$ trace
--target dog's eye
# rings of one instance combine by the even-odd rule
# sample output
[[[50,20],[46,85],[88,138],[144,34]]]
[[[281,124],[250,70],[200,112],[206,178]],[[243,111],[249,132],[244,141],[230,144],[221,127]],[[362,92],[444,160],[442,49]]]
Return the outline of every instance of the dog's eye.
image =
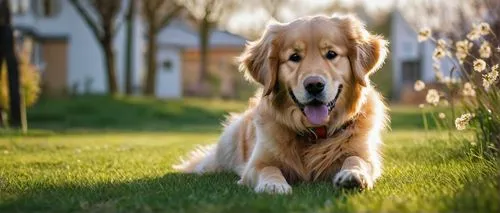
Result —
[[[337,55],[337,53],[333,51],[329,50],[326,54],[325,57],[330,60],[334,59]]]
[[[300,55],[296,53],[295,53],[291,55],[290,56],[288,60],[295,62],[298,62],[302,59]]]

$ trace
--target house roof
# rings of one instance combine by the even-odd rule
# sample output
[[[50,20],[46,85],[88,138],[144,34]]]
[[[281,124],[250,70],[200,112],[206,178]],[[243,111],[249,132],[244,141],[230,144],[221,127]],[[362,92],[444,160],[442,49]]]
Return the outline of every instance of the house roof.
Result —
[[[20,35],[25,35],[30,36],[37,40],[68,40],[68,36],[67,35],[59,34],[42,34],[38,32],[35,28],[29,26],[17,25],[16,25],[12,28],[16,31],[20,32],[22,34]]]
[[[174,46],[181,48],[199,48],[199,42],[198,33],[195,31],[183,21],[176,19],[171,22],[168,26],[161,30],[158,36],[158,41],[160,45]],[[212,31],[209,42],[210,47],[244,47],[246,43],[246,39],[240,36],[231,33],[226,31],[216,29]]]
[[[185,24],[178,20],[173,20],[169,25],[160,31],[157,37],[158,39],[158,44],[163,45],[181,47],[192,47],[198,45],[198,40],[197,33],[193,31]]]

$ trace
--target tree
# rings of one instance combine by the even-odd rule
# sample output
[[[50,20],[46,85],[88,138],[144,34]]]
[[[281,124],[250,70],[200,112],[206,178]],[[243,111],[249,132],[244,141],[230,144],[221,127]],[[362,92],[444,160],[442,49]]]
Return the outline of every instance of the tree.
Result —
[[[289,0],[261,0],[262,6],[264,9],[269,15],[272,18],[279,22],[285,22],[285,20],[282,16],[281,11],[283,7],[289,3]]]
[[[147,28],[147,49],[146,53],[147,65],[147,70],[146,77],[143,84],[144,88],[144,95],[154,95],[156,86],[156,81],[157,63],[156,59],[157,51],[157,35],[161,29],[168,25],[173,18],[182,10],[182,6],[172,1],[158,0],[147,0],[142,2],[143,5],[142,10],[145,21]]]
[[[473,22],[474,23],[485,21],[492,23],[498,22],[499,18],[497,13],[500,5],[497,0],[484,0],[480,1],[458,0],[454,1],[438,0],[433,1],[420,1],[422,2],[410,1],[400,2],[396,5],[405,19],[417,30],[423,27],[427,27],[431,29],[442,37],[448,37],[454,40],[460,39],[471,30]]]
[[[235,8],[239,0],[186,0],[182,2],[185,6],[197,20],[199,36],[200,50],[200,69],[197,82],[197,88],[194,89],[198,91],[204,89],[205,81],[207,77],[207,70],[209,58],[209,43],[211,30],[215,27],[217,23],[221,21],[224,17],[224,15],[229,15]]]
[[[105,68],[107,76],[108,90],[109,94],[118,94],[118,89],[116,75],[115,53],[113,49],[113,40],[120,25],[115,22],[120,19],[118,17],[122,4],[122,0],[93,0],[83,1],[88,4],[83,4],[82,0],[70,0],[70,2],[89,27],[99,44],[104,54]]]
[[[128,0],[130,1],[128,7],[126,17],[126,28],[125,51],[126,51],[125,58],[125,94],[130,95],[132,94],[133,87],[132,82],[133,76],[132,72],[133,62],[133,57],[132,55],[134,43],[133,42],[133,34],[135,26],[134,18],[136,14],[137,1],[133,0]]]
[[[11,22],[11,15],[8,0],[0,0],[0,67],[0,71],[4,60],[4,58],[7,65],[8,75],[9,98],[10,118],[10,125],[13,127],[22,127],[24,131],[26,128],[26,120],[22,118],[25,117],[22,114],[26,112],[22,110],[21,104],[20,85],[18,62],[15,53],[13,33]]]

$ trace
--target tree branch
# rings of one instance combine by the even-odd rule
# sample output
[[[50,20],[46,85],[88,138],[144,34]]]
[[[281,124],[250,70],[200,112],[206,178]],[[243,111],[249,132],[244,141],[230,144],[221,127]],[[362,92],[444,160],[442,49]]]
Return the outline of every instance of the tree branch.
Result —
[[[98,23],[94,22],[87,11],[85,10],[78,0],[70,0],[71,5],[76,9],[79,14],[84,20],[86,24],[90,27],[97,40],[99,40],[100,41],[103,35],[101,34],[103,34],[102,30],[98,27]]]
[[[162,20],[160,20],[160,22],[157,28],[157,32],[158,31],[169,24],[171,20],[179,14],[183,8],[182,6],[176,4],[176,5],[173,6],[174,8],[164,16]]]

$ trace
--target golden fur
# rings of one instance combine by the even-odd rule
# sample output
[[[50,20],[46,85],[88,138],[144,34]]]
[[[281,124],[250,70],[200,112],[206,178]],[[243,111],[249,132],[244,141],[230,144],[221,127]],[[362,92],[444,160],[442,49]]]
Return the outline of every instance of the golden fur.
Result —
[[[380,95],[371,85],[368,77],[380,67],[387,54],[387,42],[380,37],[367,32],[362,24],[353,16],[316,16],[302,18],[289,23],[270,25],[260,39],[250,43],[240,58],[243,67],[247,73],[247,77],[263,85],[263,89],[250,101],[248,109],[241,114],[233,114],[228,119],[218,144],[213,148],[201,148],[193,152],[190,159],[174,167],[180,171],[199,173],[227,170],[236,172],[241,178],[239,183],[253,187],[257,192],[280,193],[288,193],[292,191],[289,184],[299,181],[311,181],[332,180],[335,187],[347,187],[372,188],[374,181],[381,175],[381,161],[379,151],[381,141],[380,134],[386,123],[386,108]],[[304,99],[306,93],[302,82],[307,77],[312,75],[321,76],[326,79],[325,96],[331,99],[336,95],[338,85],[342,84],[344,89],[340,94],[335,107],[329,114],[323,125],[327,127],[329,137],[312,143],[297,134],[317,126],[311,123],[290,96],[289,92],[293,92],[300,100]],[[290,54],[298,54],[303,58],[299,63],[288,60]],[[338,54],[333,60],[325,59],[324,54],[329,51],[334,51]],[[335,131],[348,121],[353,121],[344,131]]]

